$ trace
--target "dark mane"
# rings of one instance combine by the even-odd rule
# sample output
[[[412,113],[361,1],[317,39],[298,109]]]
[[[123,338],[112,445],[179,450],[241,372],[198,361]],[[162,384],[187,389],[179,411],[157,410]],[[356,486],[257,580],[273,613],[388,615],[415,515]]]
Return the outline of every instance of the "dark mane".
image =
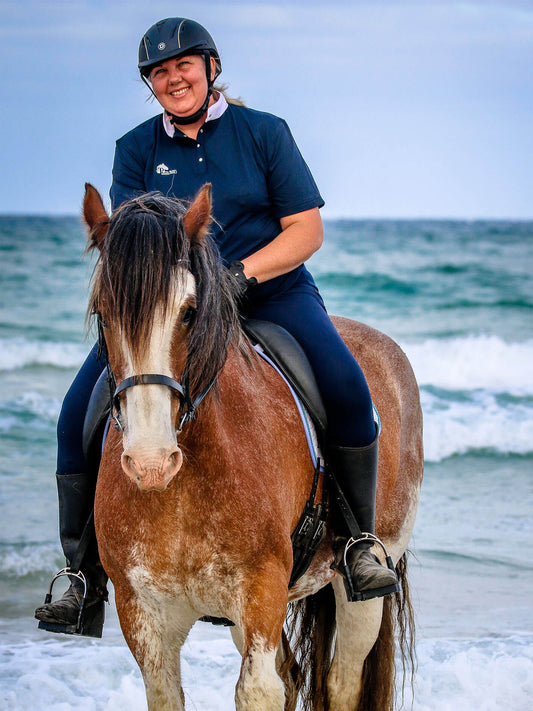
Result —
[[[184,233],[183,220],[187,207],[184,203],[153,191],[133,199],[122,205],[111,217],[108,232],[94,271],[88,310],[89,314],[100,312],[104,303],[114,322],[120,324],[122,333],[132,352],[133,359],[138,362],[151,331],[155,309],[158,304],[168,307],[177,267],[182,264],[193,274],[196,284],[196,316],[191,326],[188,341],[188,373],[192,395],[199,393],[216,375],[224,363],[230,333],[239,333],[238,318],[234,287],[222,262],[216,244],[208,235],[201,243],[192,243]]]

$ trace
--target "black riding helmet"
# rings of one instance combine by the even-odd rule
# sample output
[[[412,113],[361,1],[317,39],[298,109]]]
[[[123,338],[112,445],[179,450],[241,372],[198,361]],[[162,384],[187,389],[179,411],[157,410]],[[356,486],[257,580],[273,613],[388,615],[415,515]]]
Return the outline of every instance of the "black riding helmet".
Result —
[[[165,19],[156,23],[145,33],[140,42],[138,67],[144,82],[151,88],[146,79],[153,67],[161,62],[175,57],[193,54],[197,54],[204,57],[208,87],[206,98],[201,108],[192,115],[185,117],[180,117],[169,114],[172,122],[180,125],[193,123],[200,119],[207,109],[212,90],[214,80],[221,72],[221,63],[217,48],[212,38],[205,28],[194,20],[179,17]],[[211,56],[215,59],[216,66],[215,77],[211,80]]]

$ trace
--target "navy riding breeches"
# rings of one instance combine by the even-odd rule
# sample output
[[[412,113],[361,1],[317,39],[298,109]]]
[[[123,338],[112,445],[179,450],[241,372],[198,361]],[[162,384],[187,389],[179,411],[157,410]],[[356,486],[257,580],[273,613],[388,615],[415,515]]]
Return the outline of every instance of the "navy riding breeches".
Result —
[[[105,360],[103,355],[98,359],[98,345],[95,344],[70,387],[64,399],[57,427],[58,445],[57,474],[85,473],[86,465],[83,449],[83,428],[85,415],[92,391],[105,366]]]
[[[328,438],[331,443],[338,446],[353,447],[367,446],[376,438],[371,398],[365,378],[357,362],[338,334],[326,311],[323,301],[315,285],[304,279],[300,279],[288,290],[258,302],[248,299],[243,310],[246,316],[276,323],[291,333],[303,348],[313,369],[324,403],[328,420]],[[58,455],[57,474],[80,473],[86,469],[82,439],[84,418],[93,387],[105,366],[104,357],[98,358],[98,348],[95,344],[66,395],[58,422]]]
[[[255,304],[253,300],[249,300],[245,309],[246,316],[276,323],[283,327],[299,342],[312,366],[324,404],[328,421],[328,441],[334,445],[348,447],[366,446],[374,441],[376,434],[371,396],[363,373],[359,365],[341,338],[328,315],[322,299],[315,284],[300,278],[290,290],[272,296],[266,301]]]

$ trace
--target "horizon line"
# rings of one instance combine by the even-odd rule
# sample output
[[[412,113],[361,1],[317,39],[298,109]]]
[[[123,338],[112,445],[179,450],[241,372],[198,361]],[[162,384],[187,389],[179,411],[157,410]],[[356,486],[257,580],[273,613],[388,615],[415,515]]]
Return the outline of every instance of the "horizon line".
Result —
[[[441,221],[474,222],[490,221],[497,222],[533,222],[533,215],[528,217],[506,216],[440,216],[428,215],[408,216],[364,215],[353,216],[343,215],[323,215],[323,222],[356,221],[370,221],[374,220],[389,221]],[[0,211],[0,218],[51,218],[78,219],[82,222],[82,216],[73,212],[24,212],[20,211],[8,212]]]

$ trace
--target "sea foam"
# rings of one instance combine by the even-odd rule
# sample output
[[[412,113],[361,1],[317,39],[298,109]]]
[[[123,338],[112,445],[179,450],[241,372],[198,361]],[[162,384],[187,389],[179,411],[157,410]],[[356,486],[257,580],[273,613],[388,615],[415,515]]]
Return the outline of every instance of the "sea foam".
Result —
[[[59,398],[48,397],[34,391],[29,391],[12,400],[0,401],[0,432],[6,432],[18,425],[23,425],[28,422],[28,418],[32,419],[31,425],[34,427],[36,422],[45,423],[55,423],[57,419],[61,406],[61,402]]]
[[[427,461],[438,461],[451,456],[478,450],[490,450],[500,453],[527,454],[533,450],[533,380],[530,375],[530,364],[533,360],[533,340],[517,343],[507,343],[494,335],[452,339],[432,339],[419,344],[403,345],[412,364],[421,389],[421,397],[424,414],[425,452]],[[83,344],[30,342],[23,339],[0,340],[0,368],[9,369],[36,364],[71,367],[79,366],[86,354],[87,346]],[[45,397],[35,392],[25,392],[14,400],[2,403],[0,409],[0,431],[8,432],[30,416],[36,418],[37,424],[56,422],[60,407],[60,398]]]
[[[416,678],[413,711],[521,711],[531,708],[533,695],[533,639],[526,635],[494,639],[462,640],[423,640],[418,646],[418,672]],[[409,708],[411,699],[406,696],[405,708]]]
[[[35,365],[50,366],[60,368],[72,368],[80,366],[83,362],[89,350],[89,346],[85,344],[66,342],[34,341],[23,338],[15,338],[11,339],[0,339],[0,371],[9,371]]]
[[[484,388],[497,392],[506,392],[520,395],[533,393],[533,380],[530,376],[530,365],[533,361],[533,340],[509,344],[496,336],[471,336],[457,339],[430,339],[423,342],[402,345],[410,360],[420,385],[431,385],[453,390]],[[33,341],[22,338],[0,339],[0,370],[6,371],[33,365],[44,365],[69,368],[80,366],[89,351],[88,344],[67,342]]]
[[[421,399],[424,416],[424,440],[426,461],[440,461],[451,456],[479,450],[488,450],[499,453],[527,454],[533,451],[533,380],[531,376],[531,364],[533,360],[533,340],[509,343],[496,336],[471,336],[466,338],[436,339],[402,346],[409,358],[421,390]]]
[[[406,344],[402,346],[409,358],[414,370],[419,385],[430,385],[451,390],[469,390],[482,388],[495,392],[504,392],[518,395],[533,394],[533,379],[531,375],[531,363],[533,363],[533,339],[521,342],[508,343],[495,335],[489,336],[473,336],[449,339],[429,339],[421,343]]]
[[[139,671],[125,645],[117,639],[110,643],[81,640],[46,639],[38,642],[18,642],[0,647],[0,670],[3,682],[0,698],[0,711],[135,711],[147,711],[144,690]],[[414,700],[407,685],[403,708],[419,711],[522,711],[529,708],[533,692],[533,639],[528,636],[493,639],[422,639],[418,645],[419,664],[415,682]],[[234,711],[234,688],[238,676],[239,658],[229,638],[214,629],[210,638],[203,634],[198,635],[195,628],[183,651],[183,684],[188,707],[197,711]]]
[[[15,543],[5,543],[0,546],[0,575],[5,579],[11,578],[16,579],[31,574],[33,575],[41,573],[47,575],[58,566],[58,561],[61,561],[60,549],[58,544],[45,544],[27,543],[23,544]]]
[[[488,450],[496,453],[525,455],[533,451],[533,403],[529,401],[523,402],[500,402],[494,394],[483,391],[465,395],[461,399],[453,400],[422,390],[421,399],[424,418],[424,439],[425,457],[427,461],[440,461],[451,456],[481,450]]]

